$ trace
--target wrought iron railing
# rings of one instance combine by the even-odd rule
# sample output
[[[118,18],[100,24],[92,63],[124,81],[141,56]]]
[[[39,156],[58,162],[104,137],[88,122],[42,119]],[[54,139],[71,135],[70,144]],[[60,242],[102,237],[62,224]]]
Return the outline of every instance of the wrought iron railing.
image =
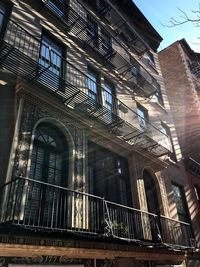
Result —
[[[145,129],[140,127],[140,123],[142,119],[135,111],[131,109],[116,97],[98,84],[96,83],[88,76],[58,54],[51,48],[37,39],[22,27],[10,19],[8,20],[7,29],[4,38],[0,38],[0,65],[10,71],[32,84],[38,84],[51,94],[55,94],[64,104],[69,106],[82,115],[91,117],[108,128],[110,132],[118,137],[122,140],[131,145],[135,145],[138,149],[142,149],[159,157],[170,152],[170,148],[166,146],[166,141],[169,137],[163,133],[157,128],[147,121],[145,121]],[[98,89],[100,97],[90,95],[89,93],[91,84],[95,84]],[[41,56],[47,54],[46,61],[41,60]],[[58,65],[55,60],[56,59],[61,63],[58,69]],[[41,46],[43,52],[41,53]]]
[[[73,33],[74,35],[86,44],[93,48],[91,49],[95,51],[110,63],[116,68],[121,77],[124,77],[127,82],[134,88],[136,93],[143,96],[148,97],[153,94],[155,94],[159,87],[159,85],[155,78],[134,59],[123,45],[101,25],[101,27],[99,26],[99,22],[94,16],[90,14],[87,10],[81,3],[76,0],[70,2],[68,6],[60,1],[58,0],[51,1],[47,0],[41,0],[42,2],[49,11],[56,15],[57,18],[65,24],[69,32]],[[134,39],[133,44],[138,44],[138,49],[141,49],[142,41],[135,41]],[[133,63],[137,68],[137,72],[133,75],[132,71],[132,67]],[[117,19],[120,17],[116,15]],[[136,39],[140,37],[135,36]]]
[[[191,232],[189,224],[164,217],[108,201],[100,197],[85,193],[31,179],[21,177],[11,181],[1,187],[1,213],[0,222],[4,225],[11,224],[33,229],[47,231],[60,231],[64,232],[70,231],[78,233],[92,234],[100,237],[104,236],[122,239],[130,241],[138,240],[146,242],[159,243],[165,243],[178,246],[189,247],[193,246]]]

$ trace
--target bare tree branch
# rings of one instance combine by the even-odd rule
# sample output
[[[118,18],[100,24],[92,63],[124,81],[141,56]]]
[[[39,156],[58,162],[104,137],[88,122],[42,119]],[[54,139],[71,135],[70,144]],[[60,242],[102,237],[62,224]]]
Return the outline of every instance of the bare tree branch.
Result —
[[[169,28],[181,25],[188,23],[188,22],[196,24],[196,26],[200,26],[200,4],[199,2],[199,6],[197,10],[193,10],[191,11],[194,16],[195,17],[190,17],[185,11],[180,8],[177,8],[177,9],[179,13],[179,18],[177,18],[171,17],[169,20],[169,24],[163,24],[162,22],[162,25]]]

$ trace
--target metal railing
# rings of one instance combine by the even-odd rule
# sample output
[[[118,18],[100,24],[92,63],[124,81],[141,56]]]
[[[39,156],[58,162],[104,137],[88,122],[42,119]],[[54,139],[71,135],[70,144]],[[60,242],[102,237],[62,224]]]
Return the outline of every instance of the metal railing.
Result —
[[[141,65],[134,59],[123,45],[101,25],[101,27],[99,26],[99,22],[94,16],[90,14],[87,10],[81,3],[76,0],[71,2],[68,6],[60,1],[58,0],[51,1],[47,0],[40,0],[46,6],[48,10],[55,14],[57,18],[65,24],[69,32],[73,33],[74,35],[86,44],[93,48],[91,49],[95,51],[110,63],[114,66],[120,75],[122,77],[135,89],[136,93],[143,96],[148,97],[153,94],[155,94],[158,89],[159,85],[155,78]],[[137,68],[137,73],[135,78],[132,74],[132,65],[133,61]],[[141,42],[134,41],[133,43],[138,43],[141,49]]]
[[[166,141],[169,137],[163,133],[148,121],[145,121],[146,129],[140,127],[140,121],[144,119],[139,116],[135,111],[131,109],[116,97],[98,84],[94,82],[91,78],[74,66],[50,47],[40,41],[19,25],[10,19],[8,20],[7,29],[4,38],[0,40],[0,65],[32,84],[38,84],[50,93],[56,95],[64,104],[69,106],[77,112],[96,119],[96,123],[100,123],[109,128],[109,131],[115,129],[112,133],[124,141],[131,145],[136,145],[138,148],[151,153],[159,157],[170,152],[170,148],[166,146]],[[91,83],[98,89],[100,97],[96,95],[91,96],[89,92]]]
[[[186,158],[184,161],[186,166],[187,171],[188,171],[195,176],[200,178],[200,163],[193,159],[194,158],[188,157],[190,158]]]
[[[85,193],[31,179],[20,177],[5,184],[1,189],[1,213],[0,222],[6,225],[6,223],[23,226],[27,228],[50,231],[69,231],[81,233],[85,233],[100,236],[111,237],[128,240],[129,241],[134,240],[149,241],[155,243],[165,243],[178,246],[191,247],[191,237],[190,225],[186,223],[174,220],[168,218],[129,207],[108,201],[100,197]]]

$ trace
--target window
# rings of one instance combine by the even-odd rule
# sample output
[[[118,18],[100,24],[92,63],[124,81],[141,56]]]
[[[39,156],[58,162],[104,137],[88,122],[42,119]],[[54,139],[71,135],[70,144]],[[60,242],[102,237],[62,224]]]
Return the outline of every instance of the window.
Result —
[[[110,83],[106,82],[105,81],[104,87],[105,91],[104,89],[104,95],[105,105],[107,109],[114,112],[116,111],[114,97],[115,90],[114,89],[114,85],[113,87]]]
[[[101,100],[99,92],[98,84],[99,78],[98,74],[93,71],[92,69],[88,68],[88,77],[87,81],[88,89],[88,96],[94,100],[98,102],[98,101],[101,102]]]
[[[176,184],[172,184],[172,188],[174,196],[174,199],[176,204],[178,215],[179,220],[184,222],[188,222],[190,221],[189,218],[188,208],[186,202],[186,200],[183,187]]]
[[[91,193],[103,197],[108,200],[126,205],[130,204],[131,200],[130,201],[131,196],[130,191],[128,167],[128,163],[127,159],[116,154],[90,141],[88,145],[88,149],[89,153],[88,155],[89,165],[88,171],[89,179],[89,193]]]
[[[167,148],[170,152],[171,150],[170,157],[173,161],[176,161],[176,156],[173,144],[173,141],[171,135],[170,129],[166,124],[162,123],[161,124],[162,129],[161,127],[162,134],[163,132],[165,135],[163,143],[163,146]]]
[[[199,187],[195,185],[194,188],[195,193],[197,201],[198,201],[198,202],[200,206],[200,188]]]
[[[138,66],[136,64],[132,63],[131,64],[131,69],[130,69],[132,77],[135,78],[137,78],[138,72]]]
[[[3,25],[4,18],[5,12],[6,9],[4,4],[2,3],[0,3],[0,31],[2,29]]]
[[[27,193],[27,198],[25,208],[25,224],[33,224],[51,226],[64,224],[63,213],[67,211],[63,209],[62,202],[62,196],[56,188],[46,184],[62,186],[67,184],[68,172],[68,146],[64,136],[56,126],[44,122],[39,124],[35,131],[35,136],[34,140],[31,160],[30,173],[29,175],[31,179],[44,182],[45,184],[34,182],[30,183]]]
[[[54,73],[53,79],[51,75],[49,80],[45,74],[45,72],[41,75],[40,80],[41,81],[49,85],[50,89],[52,87],[55,89],[59,89],[59,88],[61,84],[61,78],[63,78],[63,64],[62,59],[63,49],[61,45],[52,38],[45,33],[42,36],[42,41],[40,51],[39,62],[41,65],[49,70]]]
[[[6,2],[6,4],[4,1],[0,1],[0,38],[1,36],[3,37],[5,33],[7,22],[7,18],[6,20],[5,16],[9,16],[11,8],[10,4]]]
[[[138,104],[137,106],[137,110],[138,118],[140,129],[144,131],[147,130],[148,113],[148,111],[144,108]]]
[[[150,52],[148,52],[144,54],[144,60],[151,66],[155,67],[155,63],[153,54]]]
[[[92,17],[88,14],[87,15],[87,35],[89,40],[88,42],[92,45],[97,47],[98,45],[98,25]]]
[[[111,39],[107,32],[103,29],[101,29],[101,46],[104,54],[106,55],[112,52],[112,46]]]
[[[106,104],[104,104],[107,110],[108,110],[107,115],[107,119],[109,123],[111,123],[113,118],[114,113],[116,113],[116,108],[114,94],[115,93],[114,86],[113,86],[109,83],[106,81],[105,80],[104,87],[104,103]]]
[[[62,178],[63,174],[63,171],[67,164],[63,164],[63,156],[66,151],[64,151],[63,142],[63,136],[59,133],[58,129],[47,123],[41,123],[37,128],[35,132],[34,146],[33,147],[31,164],[30,173],[30,178],[50,183],[52,184],[61,185]]]
[[[157,102],[158,103],[163,106],[164,106],[164,103],[162,94],[160,86],[159,87],[158,85],[157,90],[155,95]]]

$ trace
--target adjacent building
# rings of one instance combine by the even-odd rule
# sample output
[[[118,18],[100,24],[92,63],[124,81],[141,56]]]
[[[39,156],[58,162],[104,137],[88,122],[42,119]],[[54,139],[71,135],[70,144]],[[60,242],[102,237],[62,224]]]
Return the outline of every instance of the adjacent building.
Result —
[[[114,0],[88,1],[66,0],[8,1],[0,0],[0,121],[2,126],[0,130],[0,172],[1,176],[0,257],[2,266],[41,265],[52,265],[76,267],[131,266],[143,267],[150,266],[184,266],[196,249],[195,237],[184,193],[176,182],[180,169],[187,179],[183,164],[179,163],[182,157],[161,72],[157,51],[162,38],[151,25],[131,0],[118,1]]]
[[[200,172],[199,164],[200,160],[199,145],[199,129],[200,115],[199,92],[199,72],[200,68],[199,57],[199,53],[194,52],[187,43],[185,39],[177,41],[168,47],[159,52],[159,57],[166,90],[170,105],[171,114],[173,115],[173,119],[177,135],[177,142],[179,143],[181,150],[182,160],[178,163],[184,166],[187,171],[187,179],[180,169],[177,176],[176,182],[186,199],[187,206],[185,210],[187,211],[189,215],[188,219],[191,223],[193,232],[195,238],[196,246],[199,247],[200,237],[199,235],[200,231],[200,216],[199,218],[200,210],[199,202],[200,190],[200,183],[199,176]],[[191,262],[191,266],[199,266],[199,252],[193,255],[191,255],[190,259],[198,259],[196,262]],[[167,170],[172,177],[174,172],[171,167]]]

